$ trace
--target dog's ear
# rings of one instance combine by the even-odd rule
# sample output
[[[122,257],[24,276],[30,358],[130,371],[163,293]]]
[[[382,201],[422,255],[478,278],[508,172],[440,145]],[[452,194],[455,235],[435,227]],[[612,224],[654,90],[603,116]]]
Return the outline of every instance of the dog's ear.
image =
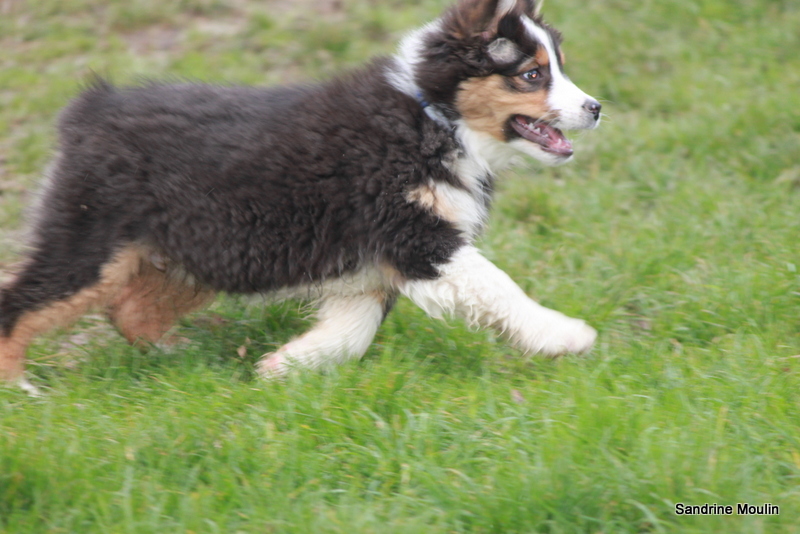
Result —
[[[537,20],[543,0],[461,0],[443,16],[443,28],[445,33],[458,40],[466,41],[478,38],[487,43],[500,36],[509,37],[508,33],[514,33],[510,27],[519,22],[519,17],[524,15]]]
[[[430,102],[453,103],[459,82],[470,77],[486,76],[513,68],[524,56],[518,44],[525,41],[526,32],[522,18],[530,10],[535,9],[534,0],[460,0],[444,13],[436,30],[429,33],[426,37],[422,61],[416,66],[416,81]]]
[[[445,31],[458,39],[467,39],[480,36],[489,41],[498,34],[498,26],[501,20],[508,15],[512,14],[533,16],[537,12],[535,0],[460,0],[446,15],[444,19]]]
[[[460,40],[463,40],[478,36],[489,30],[495,17],[498,6],[503,0],[461,0],[447,12],[443,20],[445,32]]]
[[[521,2],[524,6],[524,13],[533,19],[538,19],[540,16],[542,5],[544,4],[544,0],[521,0]]]
[[[513,63],[519,59],[522,53],[516,45],[511,40],[501,37],[492,41],[487,47],[487,54],[496,65],[503,65]]]
[[[501,69],[516,63],[525,55],[518,45],[528,42],[530,38],[521,17],[528,14],[521,10],[527,6],[528,2],[521,0],[511,6],[511,11],[501,13],[499,18],[494,21],[494,25],[491,32],[487,32],[484,36],[487,40],[486,53],[496,67]]]
[[[528,17],[534,20],[539,20],[540,18],[541,8],[545,0],[511,0],[504,2],[501,1],[501,4],[505,3],[505,6],[499,6],[498,11],[499,16],[513,12],[526,15]]]

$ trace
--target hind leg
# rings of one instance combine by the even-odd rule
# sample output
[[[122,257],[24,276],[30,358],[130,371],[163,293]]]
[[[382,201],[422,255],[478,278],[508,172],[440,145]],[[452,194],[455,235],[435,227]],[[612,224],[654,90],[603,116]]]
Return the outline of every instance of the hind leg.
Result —
[[[274,353],[266,354],[257,365],[257,371],[263,378],[271,378],[284,375],[293,367],[309,368],[313,369],[329,364],[336,364],[361,357],[367,351],[382,321],[392,304],[394,299],[379,291],[355,295],[339,295],[326,298],[320,307],[318,314],[318,321],[313,328],[298,338],[286,344]]]
[[[166,262],[159,254],[151,253],[143,262],[138,272],[109,304],[107,312],[110,319],[121,333],[131,344],[145,346],[157,343],[181,316],[205,306],[214,298],[215,292],[201,286]]]
[[[33,396],[39,396],[39,390],[29,382],[24,375],[24,363],[25,349],[30,341],[24,334],[15,336],[0,336],[0,383],[18,386]]]
[[[73,266],[48,264],[49,258],[46,254],[33,258],[17,277],[0,292],[0,382],[17,383],[28,389],[24,376],[24,360],[27,347],[36,336],[56,327],[69,325],[92,308],[105,306],[114,295],[118,294],[140,267],[141,261],[141,250],[132,246],[120,251],[94,273],[83,276],[75,270],[93,271],[91,265]]]

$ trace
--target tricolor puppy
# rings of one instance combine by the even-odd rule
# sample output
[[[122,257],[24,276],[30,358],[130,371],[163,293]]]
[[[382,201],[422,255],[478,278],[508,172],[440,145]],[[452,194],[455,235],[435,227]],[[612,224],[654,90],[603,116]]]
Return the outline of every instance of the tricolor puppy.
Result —
[[[157,84],[119,88],[98,80],[67,106],[59,119],[59,151],[41,198],[28,257],[0,295],[0,379],[34,389],[24,378],[24,351],[34,337],[48,329],[69,324],[90,309],[102,309],[130,343],[156,343],[179,317],[208,303],[217,292],[311,298],[319,303],[317,322],[311,330],[260,360],[258,370],[264,377],[279,376],[292,367],[314,368],[362,356],[398,295],[408,297],[434,318],[454,314],[471,324],[497,329],[522,351],[550,355],[585,352],[591,347],[597,333],[583,322],[538,305],[474,247],[492,201],[493,173],[520,151],[550,165],[569,161],[574,149],[562,130],[596,128],[601,105],[574,85],[564,73],[559,34],[542,21],[532,0],[463,0],[437,20],[405,37],[396,56],[376,59],[362,69],[322,84],[272,88]]]

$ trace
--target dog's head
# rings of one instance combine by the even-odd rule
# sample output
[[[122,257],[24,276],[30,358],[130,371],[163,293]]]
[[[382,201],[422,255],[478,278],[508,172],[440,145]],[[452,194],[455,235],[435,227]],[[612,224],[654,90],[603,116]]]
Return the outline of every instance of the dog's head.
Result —
[[[440,108],[450,119],[462,121],[469,129],[482,133],[524,152],[547,164],[560,164],[571,158],[574,149],[561,130],[593,129],[599,124],[601,104],[577,87],[564,73],[564,56],[560,49],[561,35],[544,23],[533,0],[461,0],[437,21],[411,36],[400,50],[412,58],[410,62],[414,83],[423,99]]]

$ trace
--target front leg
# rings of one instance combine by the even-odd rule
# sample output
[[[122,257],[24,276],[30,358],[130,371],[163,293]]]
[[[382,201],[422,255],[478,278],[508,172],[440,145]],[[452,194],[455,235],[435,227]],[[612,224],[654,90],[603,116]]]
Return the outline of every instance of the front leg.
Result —
[[[569,353],[583,353],[591,348],[597,335],[596,331],[581,320],[570,318],[561,313],[542,306],[531,299],[513,282],[509,276],[481,255],[477,249],[467,245],[456,252],[447,263],[439,267],[440,276],[433,280],[407,280],[400,288],[402,292],[431,316],[437,318],[447,314],[462,317],[470,324],[493,328],[507,337],[524,352],[539,353],[553,356]]]
[[[379,290],[367,293],[351,295],[329,295],[322,303],[318,312],[318,321],[308,332],[286,344],[273,353],[265,354],[257,365],[257,371],[264,378],[275,378],[287,374],[292,367],[314,369],[359,358],[367,351],[384,317],[391,305],[393,298]]]

